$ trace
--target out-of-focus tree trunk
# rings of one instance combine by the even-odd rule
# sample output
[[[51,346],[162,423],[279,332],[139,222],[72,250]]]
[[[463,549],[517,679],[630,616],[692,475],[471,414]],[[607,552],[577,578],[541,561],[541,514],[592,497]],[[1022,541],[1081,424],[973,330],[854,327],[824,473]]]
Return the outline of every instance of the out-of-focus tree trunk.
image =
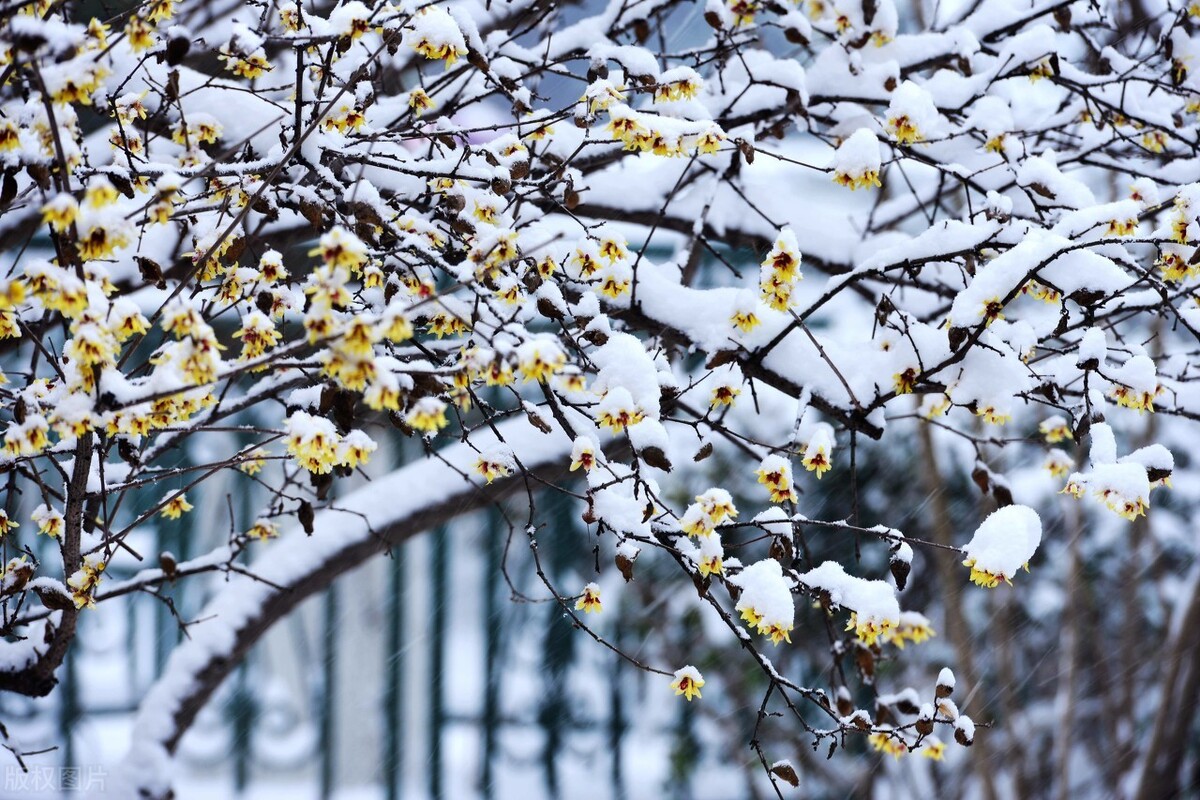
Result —
[[[1078,504],[1069,499],[1065,502],[1066,510],[1068,565],[1065,602],[1061,620],[1062,635],[1059,656],[1059,679],[1055,702],[1055,715],[1058,720],[1055,745],[1056,764],[1055,773],[1058,800],[1070,800],[1070,768],[1075,738],[1076,697],[1081,652],[1079,630],[1087,618],[1085,613],[1081,570],[1080,541],[1083,534],[1082,513]],[[1076,459],[1077,465],[1083,460],[1082,447]]]
[[[971,692],[978,684],[978,677],[972,656],[970,631],[962,609],[963,575],[954,559],[940,555],[934,559],[942,588],[945,630],[956,656],[954,668]],[[929,507],[932,513],[931,530],[934,542],[950,546],[954,546],[953,525],[929,424],[917,425],[920,446],[924,487],[930,498]],[[975,741],[972,763],[978,775],[985,800],[997,800],[997,795],[991,755],[986,736],[978,736]]]
[[[1180,775],[1191,725],[1195,717],[1195,705],[1200,694],[1200,636],[1195,635],[1200,623],[1200,563],[1193,568],[1172,623],[1169,642],[1162,651],[1166,664],[1166,675],[1161,685],[1160,702],[1152,734],[1143,756],[1135,796],[1136,800],[1157,800],[1180,796]]]

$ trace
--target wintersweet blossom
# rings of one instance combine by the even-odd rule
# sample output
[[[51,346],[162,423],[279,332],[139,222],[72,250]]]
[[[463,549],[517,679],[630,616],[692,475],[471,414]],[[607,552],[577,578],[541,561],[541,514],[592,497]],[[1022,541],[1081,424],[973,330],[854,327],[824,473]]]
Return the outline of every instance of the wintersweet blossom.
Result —
[[[476,472],[486,479],[487,484],[491,484],[497,477],[505,477],[511,474],[515,466],[512,454],[510,450],[499,448],[495,448],[480,455],[475,461],[474,467]]]
[[[820,423],[815,430],[804,452],[802,463],[808,471],[814,472],[819,480],[831,467],[831,457],[833,446],[833,432],[832,427],[825,423]]]
[[[602,605],[600,597],[600,588],[597,583],[592,582],[585,585],[581,594],[575,604],[575,610],[587,613],[599,613],[602,609]]]
[[[676,696],[684,696],[687,701],[701,697],[700,689],[704,686],[705,682],[700,672],[694,666],[688,665],[676,670],[673,674],[673,679],[671,686],[675,691]]]
[[[176,520],[182,517],[183,514],[193,509],[183,492],[180,492],[171,494],[167,497],[160,511],[161,516],[168,519]]]
[[[405,30],[405,42],[416,52],[430,60],[443,60],[447,69],[460,57],[467,55],[466,43],[457,24],[443,6],[430,5],[422,8],[411,20],[410,27]]]
[[[909,748],[899,734],[890,731],[884,732],[876,732],[868,735],[868,743],[876,750],[892,756],[897,759],[909,752]]]
[[[797,497],[793,488],[790,465],[786,459],[777,455],[770,455],[763,459],[756,473],[759,483],[765,485],[770,491],[771,501],[775,503],[796,502]]]
[[[620,433],[628,427],[640,422],[644,417],[644,413],[636,406],[628,390],[623,387],[617,387],[607,393],[597,406],[595,412],[596,418],[600,425],[615,433]]]
[[[98,555],[89,555],[84,557],[82,566],[68,578],[67,585],[71,591],[73,601],[77,609],[94,608],[95,604],[94,592],[102,580],[102,575],[108,564]]]
[[[65,529],[65,520],[61,512],[44,504],[40,504],[32,512],[31,519],[38,527],[39,533],[47,535],[53,538],[59,538]]]
[[[1073,439],[1073,433],[1067,421],[1061,417],[1054,416],[1042,421],[1039,425],[1039,431],[1047,442],[1053,444]]]
[[[267,519],[259,518],[246,530],[246,536],[252,539],[263,541],[274,538],[279,537],[279,530],[277,525]]]
[[[590,471],[596,463],[596,444],[590,439],[583,436],[577,436],[572,445],[570,470],[575,471],[581,468],[586,472]]]
[[[417,401],[410,409],[405,417],[405,422],[415,430],[428,434],[435,434],[447,425],[448,421],[445,414],[447,407],[445,402],[433,397],[425,397]]]
[[[923,643],[936,636],[930,620],[918,612],[905,611],[900,613],[899,622],[885,631],[882,636],[882,640],[903,650],[908,642],[916,644]]]

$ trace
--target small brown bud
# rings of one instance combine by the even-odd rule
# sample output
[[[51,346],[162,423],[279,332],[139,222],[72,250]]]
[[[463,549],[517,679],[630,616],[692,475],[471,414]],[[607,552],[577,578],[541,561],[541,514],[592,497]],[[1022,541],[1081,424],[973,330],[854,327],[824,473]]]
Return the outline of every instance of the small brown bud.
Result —
[[[312,535],[314,530],[314,521],[315,515],[312,505],[306,500],[301,500],[297,516],[303,528],[308,535]]]

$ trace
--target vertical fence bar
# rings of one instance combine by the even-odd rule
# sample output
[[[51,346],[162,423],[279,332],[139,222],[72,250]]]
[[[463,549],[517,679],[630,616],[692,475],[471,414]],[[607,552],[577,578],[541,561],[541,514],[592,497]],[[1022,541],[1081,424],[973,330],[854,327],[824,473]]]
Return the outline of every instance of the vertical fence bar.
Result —
[[[543,645],[542,664],[545,686],[545,694],[539,713],[539,723],[545,735],[542,758],[548,796],[553,799],[560,797],[559,769],[558,760],[562,751],[572,714],[566,691],[568,674],[575,657],[575,630],[573,620],[555,603],[549,603],[547,609],[549,616]],[[543,563],[550,578],[560,582],[573,573],[577,576],[581,566],[575,546],[578,533],[571,521],[569,501],[564,495],[551,492],[541,495],[546,520],[553,522],[541,548]]]
[[[482,577],[482,588],[485,600],[484,622],[485,640],[485,685],[482,723],[483,727],[482,793],[485,800],[491,800],[493,796],[493,767],[500,724],[499,715],[499,654],[502,617],[500,590],[501,583],[500,576],[503,548],[504,527],[502,516],[498,508],[492,506],[487,513],[485,552],[486,556],[485,572]]]
[[[232,709],[233,741],[234,781],[235,791],[239,797],[244,792],[249,782],[250,758],[250,740],[254,716],[253,701],[249,691],[247,676],[247,668],[244,663],[236,672],[235,685],[231,700]]]
[[[256,699],[252,692],[249,677],[249,655],[236,670],[232,712],[233,734],[234,784],[239,797],[249,785],[252,755],[253,729],[257,714]],[[237,502],[230,507],[237,516],[230,522],[240,530],[244,530],[255,515],[256,492],[252,486],[236,493]],[[239,450],[247,446],[251,441],[250,437],[243,434],[237,437],[236,445]]]
[[[610,686],[610,715],[608,729],[611,764],[610,778],[614,797],[618,800],[624,800],[626,794],[624,785],[622,751],[623,740],[626,729],[624,718],[622,686],[623,659],[614,655]],[[624,626],[619,619],[614,631],[614,646],[618,649],[622,649],[624,645],[622,633]]]
[[[336,658],[338,605],[337,584],[333,583],[325,594],[322,625],[323,631],[323,666],[322,689],[319,712],[320,760],[320,797],[324,800],[329,800],[333,792],[336,770],[334,701],[337,684]]]
[[[444,732],[444,685],[445,649],[447,644],[446,607],[448,600],[448,561],[447,557],[448,533],[443,525],[435,529],[431,538],[431,624],[432,628],[430,670],[430,724],[431,728],[429,780],[430,796],[435,800],[443,800],[442,763],[442,740]]]
[[[389,588],[385,618],[388,622],[388,643],[385,668],[386,681],[385,690],[385,750],[383,757],[387,800],[400,800],[405,752],[404,746],[403,713],[405,680],[404,655],[406,605],[404,596],[405,546],[399,543],[392,549],[389,577]]]

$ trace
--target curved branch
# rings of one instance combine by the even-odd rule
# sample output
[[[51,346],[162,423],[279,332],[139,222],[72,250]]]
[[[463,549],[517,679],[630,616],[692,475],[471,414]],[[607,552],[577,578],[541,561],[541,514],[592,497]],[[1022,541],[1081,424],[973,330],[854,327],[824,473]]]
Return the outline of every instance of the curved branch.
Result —
[[[318,512],[312,536],[306,537],[298,529],[286,534],[251,565],[248,575],[233,576],[198,616],[206,621],[191,630],[191,637],[174,650],[161,676],[142,700],[134,727],[134,738],[121,779],[131,783],[128,796],[168,797],[169,787],[162,768],[203,706],[264,633],[304,601],[367,560],[432,527],[495,502],[531,478],[550,481],[565,475],[572,441],[561,433],[543,434],[522,418],[497,426],[498,433],[520,461],[522,469],[513,476],[485,487],[467,479],[451,465],[474,457],[475,450],[466,444],[454,444],[433,457],[419,459],[348,495],[338,505]],[[473,437],[481,447],[487,438],[482,430]]]

